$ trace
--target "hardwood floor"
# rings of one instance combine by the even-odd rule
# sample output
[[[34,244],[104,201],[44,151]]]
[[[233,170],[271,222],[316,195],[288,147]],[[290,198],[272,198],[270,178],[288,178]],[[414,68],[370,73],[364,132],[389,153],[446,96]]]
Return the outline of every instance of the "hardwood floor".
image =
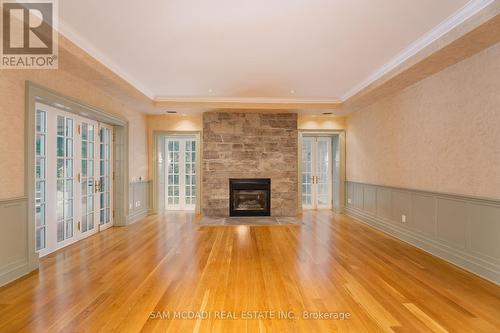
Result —
[[[428,254],[344,216],[324,211],[304,213],[302,226],[272,226],[198,227],[191,214],[173,213],[159,217],[154,216],[125,228],[112,228],[42,259],[39,271],[0,289],[0,332],[76,332],[83,331],[150,332],[405,332],[500,332],[500,287],[475,276]],[[311,316],[328,315],[336,317],[328,319],[305,319],[304,310]],[[204,317],[210,318],[172,319],[176,315]],[[351,316],[341,321],[340,316]]]

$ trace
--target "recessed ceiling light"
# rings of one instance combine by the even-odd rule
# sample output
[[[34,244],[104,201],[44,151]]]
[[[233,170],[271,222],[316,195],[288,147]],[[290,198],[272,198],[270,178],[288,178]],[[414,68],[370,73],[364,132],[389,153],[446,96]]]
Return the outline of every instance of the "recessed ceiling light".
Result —
[[[208,93],[211,93],[209,94],[213,93],[213,90],[212,89],[208,89]]]
[[[293,90],[290,90],[290,94],[295,94],[295,90],[291,89]]]

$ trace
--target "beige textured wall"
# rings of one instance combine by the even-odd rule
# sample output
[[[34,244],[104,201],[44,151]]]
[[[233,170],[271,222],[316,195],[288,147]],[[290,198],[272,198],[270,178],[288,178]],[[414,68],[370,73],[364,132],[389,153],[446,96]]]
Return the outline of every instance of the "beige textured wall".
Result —
[[[496,198],[500,197],[500,43],[496,45],[419,82],[400,92],[355,112],[348,117],[346,123],[347,145],[347,180],[432,191]]]
[[[94,86],[90,81],[86,81],[61,70],[1,70],[0,75],[0,199],[4,199],[24,196],[24,147],[25,81],[30,80],[67,96],[72,97],[111,113],[121,115],[130,121],[130,151],[134,153],[130,155],[130,179],[135,179],[140,176],[147,177],[147,165],[146,118],[144,114],[128,108],[119,101],[110,97]]]
[[[340,130],[345,129],[345,117],[320,116],[304,115],[298,115],[298,130]]]

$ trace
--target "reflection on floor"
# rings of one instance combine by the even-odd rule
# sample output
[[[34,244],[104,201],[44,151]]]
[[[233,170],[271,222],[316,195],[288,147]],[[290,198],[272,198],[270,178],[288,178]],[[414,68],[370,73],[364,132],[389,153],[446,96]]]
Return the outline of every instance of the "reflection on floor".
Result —
[[[150,332],[335,332],[498,332],[500,327],[500,287],[479,278],[439,259],[354,221],[345,216],[323,211],[304,213],[301,226],[229,226],[214,227],[200,226],[192,214],[178,212],[151,217],[127,227],[112,228],[41,259],[39,271],[0,290],[0,332],[77,332],[81,331]]]
[[[200,225],[215,226],[228,225],[226,226],[237,225],[251,225],[255,226],[260,225],[264,226],[281,225],[298,225],[302,224],[302,219],[299,217],[210,217],[204,216],[200,218],[199,223]]]

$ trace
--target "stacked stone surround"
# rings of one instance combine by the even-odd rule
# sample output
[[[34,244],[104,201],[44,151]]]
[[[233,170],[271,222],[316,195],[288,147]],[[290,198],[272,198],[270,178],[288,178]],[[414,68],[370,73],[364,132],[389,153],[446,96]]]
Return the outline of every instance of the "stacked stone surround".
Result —
[[[298,186],[297,115],[289,113],[246,113],[208,112],[203,114],[202,199],[202,213],[207,216],[229,216],[229,178],[271,178],[271,216],[293,216],[297,215],[298,199]]]

